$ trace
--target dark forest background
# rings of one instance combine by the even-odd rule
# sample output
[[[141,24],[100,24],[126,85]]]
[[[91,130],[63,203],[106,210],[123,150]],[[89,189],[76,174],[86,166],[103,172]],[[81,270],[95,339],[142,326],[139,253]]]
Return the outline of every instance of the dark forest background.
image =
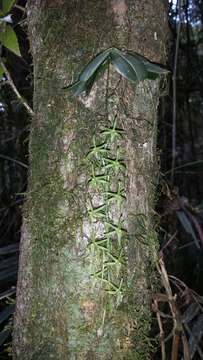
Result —
[[[153,319],[151,335],[156,349],[151,359],[185,359],[189,351],[189,359],[203,359],[203,192],[203,31],[203,0],[170,1],[168,12],[169,16],[168,67],[171,72],[168,84],[164,83],[159,109],[158,142],[157,150],[160,158],[160,176],[157,192],[158,196],[156,216],[160,243],[160,262],[157,266],[157,272],[160,277],[160,287],[152,302]],[[11,50],[13,45],[5,47],[1,35],[1,25],[10,20],[2,11],[4,2],[0,0],[0,57],[1,61],[0,72],[0,359],[11,359],[12,314],[15,306],[15,293],[17,276],[20,234],[22,215],[22,208],[25,198],[29,162],[28,151],[28,141],[31,116],[25,107],[25,101],[32,108],[33,81],[32,62],[27,36],[26,7],[26,0],[9,1],[11,5],[12,22],[5,25],[11,27],[17,35],[18,42],[15,46],[16,51]],[[173,339],[174,320],[178,323],[179,330],[174,345]],[[18,43],[22,56],[16,56]],[[15,88],[19,91],[20,97],[16,97]],[[2,62],[6,66],[7,72],[3,71]],[[166,277],[161,276],[166,269]],[[178,348],[178,357],[174,354]],[[173,300],[169,299],[171,293]]]

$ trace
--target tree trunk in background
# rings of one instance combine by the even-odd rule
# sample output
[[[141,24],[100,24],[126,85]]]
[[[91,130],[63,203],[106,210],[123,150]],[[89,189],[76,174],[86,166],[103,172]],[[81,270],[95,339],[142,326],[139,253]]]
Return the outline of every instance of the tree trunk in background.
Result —
[[[158,80],[141,82],[136,86],[123,79],[111,68],[97,81],[88,97],[73,98],[70,93],[62,88],[71,82],[89,60],[99,52],[112,46],[137,52],[158,63],[164,62],[167,27],[167,14],[162,0],[147,1],[117,0],[80,0],[31,0],[28,5],[29,32],[34,66],[34,104],[35,116],[31,125],[30,148],[30,167],[29,186],[24,214],[13,343],[14,359],[68,359],[73,360],[148,359],[150,350],[149,330],[150,326],[150,296],[154,264],[156,257],[157,241],[153,228],[154,195],[157,172],[155,143],[159,84]]]

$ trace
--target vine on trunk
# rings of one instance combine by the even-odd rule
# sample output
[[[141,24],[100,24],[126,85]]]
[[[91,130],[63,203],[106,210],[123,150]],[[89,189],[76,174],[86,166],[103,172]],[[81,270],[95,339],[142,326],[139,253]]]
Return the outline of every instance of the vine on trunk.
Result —
[[[122,210],[125,200],[124,180],[125,172],[125,166],[122,155],[122,149],[120,142],[124,135],[124,131],[118,127],[115,118],[108,128],[103,129],[99,134],[98,138],[93,137],[93,143],[87,156],[87,159],[91,166],[91,177],[89,181],[90,191],[95,192],[97,198],[99,198],[100,205],[96,207],[92,205],[89,207],[88,212],[93,231],[90,237],[89,248],[92,255],[100,260],[93,270],[91,276],[104,283],[106,291],[111,295],[116,296],[116,304],[119,305],[121,303],[123,295],[123,281],[122,270],[125,265],[125,247],[127,239],[127,232],[125,228],[124,221],[122,214]],[[103,228],[103,234],[99,237],[95,236],[94,226],[96,223]]]

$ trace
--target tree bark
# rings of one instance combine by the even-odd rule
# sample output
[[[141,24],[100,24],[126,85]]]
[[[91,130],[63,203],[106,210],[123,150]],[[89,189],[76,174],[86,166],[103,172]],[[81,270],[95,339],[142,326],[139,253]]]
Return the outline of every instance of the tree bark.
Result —
[[[68,359],[73,360],[148,359],[151,349],[149,333],[151,319],[150,310],[150,295],[154,278],[153,270],[156,258],[157,240],[153,223],[154,200],[156,179],[158,172],[155,149],[157,113],[159,94],[159,80],[146,80],[135,85],[123,79],[110,67],[95,83],[89,96],[74,97],[62,87],[72,82],[82,69],[97,53],[112,46],[137,52],[155,62],[164,63],[167,31],[167,14],[162,0],[147,1],[117,0],[79,0],[31,0],[28,5],[29,32],[34,68],[34,106],[35,116],[31,124],[30,147],[30,176],[22,232],[16,309],[14,325],[13,348],[14,359]]]

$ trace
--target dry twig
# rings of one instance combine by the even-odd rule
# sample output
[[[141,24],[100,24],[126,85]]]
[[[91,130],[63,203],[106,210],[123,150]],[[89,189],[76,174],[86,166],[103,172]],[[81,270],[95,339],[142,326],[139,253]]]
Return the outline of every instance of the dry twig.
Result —
[[[171,311],[173,322],[173,336],[171,356],[171,360],[177,360],[179,351],[180,341],[182,341],[184,356],[184,360],[190,360],[189,353],[189,348],[187,338],[186,338],[180,314],[177,306],[176,299],[176,295],[173,295],[168,276],[163,259],[161,257],[158,262],[157,267],[159,273],[161,277],[162,283],[164,287],[166,294],[157,294],[154,298],[154,310],[156,313],[158,323],[160,331],[160,339],[162,356],[162,360],[166,359],[165,343],[164,336],[164,332],[161,318],[161,314],[158,308],[158,302],[168,302]]]

